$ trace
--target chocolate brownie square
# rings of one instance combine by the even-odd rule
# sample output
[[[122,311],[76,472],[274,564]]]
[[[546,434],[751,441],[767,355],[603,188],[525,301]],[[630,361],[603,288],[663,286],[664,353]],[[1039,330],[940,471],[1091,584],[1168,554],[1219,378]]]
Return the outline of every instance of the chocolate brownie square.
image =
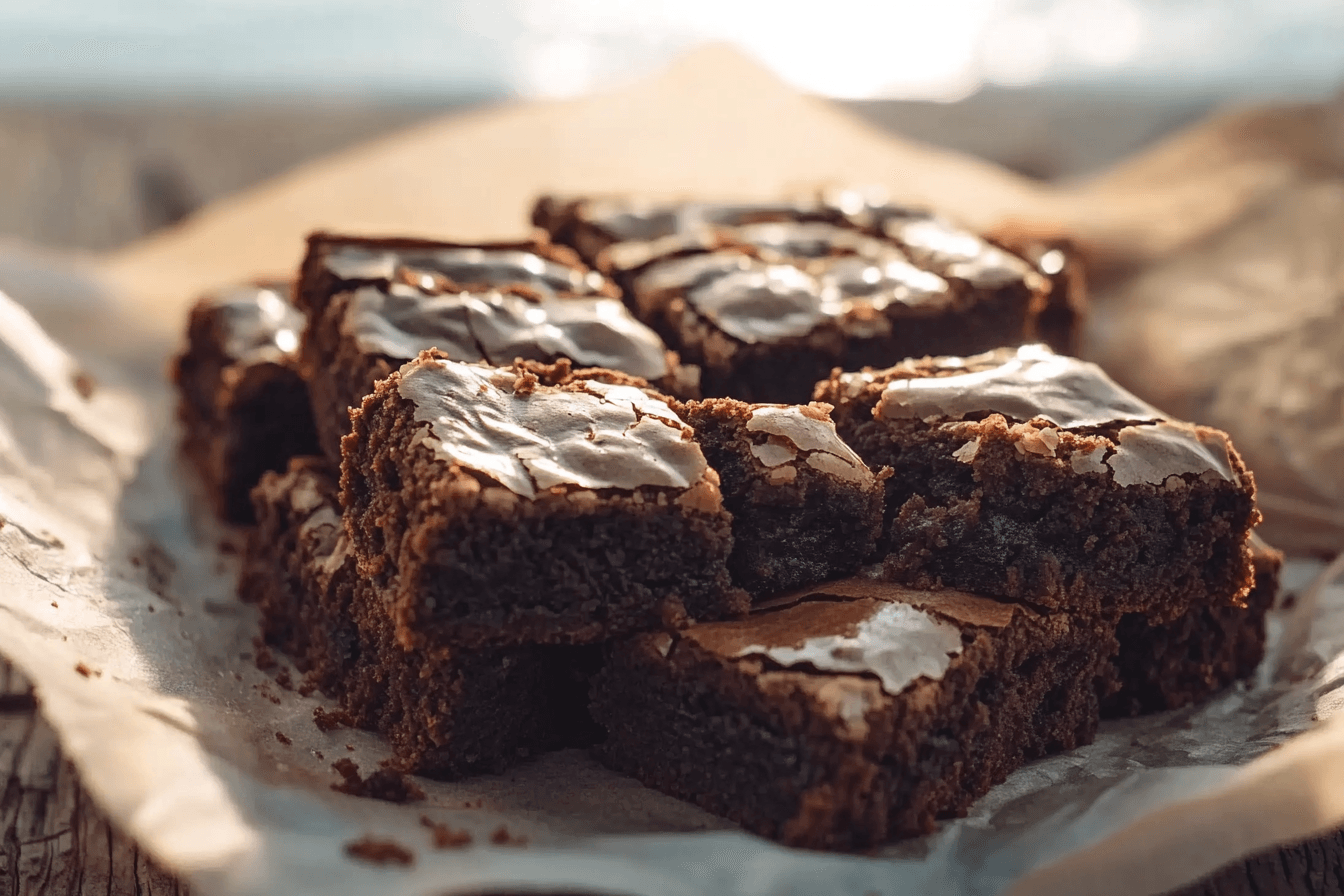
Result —
[[[966,357],[913,359],[891,368],[833,375],[817,385],[816,398],[833,404],[838,432],[871,467],[888,466],[895,472],[886,482],[885,575],[916,587],[947,587],[1078,612],[1144,613],[1158,623],[1171,622],[1193,606],[1241,606],[1253,581],[1248,536],[1258,519],[1252,477],[1223,432],[1172,420],[1113,383],[1099,368],[1034,345]]]
[[[172,376],[179,390],[178,414],[184,428],[183,453],[199,474],[216,512],[229,522],[248,523],[254,518],[249,492],[265,470],[282,470],[290,457],[314,453],[317,445],[307,389],[298,369],[296,354],[305,319],[287,300],[291,289],[287,284],[267,283],[228,288],[200,299],[189,314],[186,350],[173,360]]]
[[[750,598],[731,584],[726,562],[732,547],[731,516],[724,508],[717,479],[688,427],[665,402],[632,385],[574,376],[549,386],[528,367],[491,368],[457,362],[427,351],[380,383],[353,416],[353,431],[342,442],[342,505],[362,573],[377,580],[400,641],[407,647],[430,644],[589,643],[634,631],[744,613]]]
[[[936,216],[892,207],[860,205],[851,210],[824,202],[751,206],[696,204],[664,206],[542,199],[534,212],[534,221],[549,228],[558,240],[570,240],[592,262],[613,275],[625,290],[627,304],[687,362],[701,367],[703,394],[760,402],[805,403],[814,382],[833,369],[889,364],[914,354],[975,352],[1034,337],[1035,318],[1045,303],[1049,283],[1029,263]]]
[[[1050,281],[1050,289],[1045,306],[1036,319],[1036,333],[1040,341],[1059,354],[1077,355],[1082,325],[1086,316],[1088,305],[1087,273],[1083,252],[1074,241],[1063,237],[1046,237],[1009,229],[1003,229],[993,235],[993,242],[1029,262]]]
[[[360,638],[350,611],[350,597],[356,579],[345,566],[349,554],[342,526],[338,500],[339,484],[335,473],[323,457],[303,456],[291,459],[285,472],[266,471],[251,493],[257,525],[250,532],[238,591],[243,599],[259,606],[264,641],[286,652],[315,687],[334,696],[355,671],[360,657]]]
[[[1254,583],[1244,606],[1201,606],[1190,609],[1171,623],[1154,625],[1143,614],[1122,615],[1117,632],[1119,651],[1113,662],[1116,690],[1102,701],[1102,717],[1122,717],[1175,709],[1205,700],[1235,682],[1249,678],[1264,657],[1266,616],[1275,604],[1283,555],[1252,536]]]
[[[1098,617],[1051,614],[954,591],[919,591],[856,577],[801,592],[796,603],[756,612],[744,620],[699,625],[680,632],[641,634],[617,644],[593,684],[593,714],[608,736],[596,748],[602,761],[654,788],[688,800],[753,832],[795,846],[823,849],[856,849],[930,831],[938,818],[963,814],[972,803],[1026,760],[1090,742],[1098,723],[1097,680],[1115,648],[1113,628]]]
[[[342,527],[336,498],[337,482],[321,458],[298,458],[285,473],[266,473],[253,493],[259,522],[250,539],[239,593],[260,606],[266,640],[289,653],[310,682],[338,700],[357,725],[380,733],[390,741],[398,769],[444,778],[502,769],[540,751],[579,743],[588,730],[585,669],[590,660],[577,648],[533,646],[479,650],[405,650],[397,643],[371,583],[359,574]]]
[[[340,438],[349,430],[349,413],[380,380],[427,348],[437,348],[455,360],[501,365],[519,358],[549,361],[567,357],[581,365],[613,368],[656,382],[661,388],[689,398],[695,396],[696,373],[681,367],[654,332],[633,318],[619,300],[615,285],[585,267],[570,250],[540,242],[468,245],[411,240],[371,239],[318,234],[310,237],[300,285],[301,302],[311,317],[302,348],[324,450],[338,463]]]
[[[709,399],[676,405],[679,415],[694,428],[696,439],[711,467],[718,473],[725,507],[732,513],[734,544],[728,563],[734,582],[759,598],[855,573],[872,551],[881,528],[884,490],[878,478],[838,436],[826,405],[753,405],[731,399]]]

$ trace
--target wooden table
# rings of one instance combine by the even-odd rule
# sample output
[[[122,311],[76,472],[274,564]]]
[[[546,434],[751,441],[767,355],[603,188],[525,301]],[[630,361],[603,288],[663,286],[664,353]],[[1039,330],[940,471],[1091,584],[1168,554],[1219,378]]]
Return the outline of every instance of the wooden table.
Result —
[[[62,756],[54,733],[41,717],[29,683],[4,660],[0,658],[0,774],[5,781],[0,796],[0,896],[185,896],[189,890],[170,874],[157,867],[130,839],[114,829],[82,788],[75,770]],[[1288,896],[1344,893],[1344,830],[1325,837],[1263,854],[1227,867],[1205,879],[1170,896]]]

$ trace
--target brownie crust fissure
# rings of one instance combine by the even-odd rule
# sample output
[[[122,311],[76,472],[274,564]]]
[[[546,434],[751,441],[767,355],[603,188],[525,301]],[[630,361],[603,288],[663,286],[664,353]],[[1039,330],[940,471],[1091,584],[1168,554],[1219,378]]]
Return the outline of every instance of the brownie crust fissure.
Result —
[[[702,393],[759,402],[806,402],[813,384],[832,369],[891,364],[910,355],[975,352],[1034,337],[1036,317],[1045,304],[1049,283],[1030,263],[932,214],[842,197],[838,200],[750,205],[691,203],[666,206],[614,201],[541,199],[534,211],[534,222],[549,229],[557,240],[570,241],[588,261],[618,280],[635,315],[650,325],[685,362],[702,368]]]
[[[290,654],[309,682],[337,700],[356,725],[382,734],[393,748],[397,769],[446,779],[500,770],[545,750],[575,745],[589,736],[583,703],[586,686],[582,673],[588,660],[574,648],[535,646],[478,650],[405,650],[396,642],[394,627],[386,617],[371,583],[359,575],[338,515],[337,482],[321,458],[297,458],[285,473],[267,473],[253,492],[258,523],[250,538],[239,593],[260,606],[265,640]]]
[[[725,506],[733,516],[734,547],[728,563],[734,582],[759,598],[851,574],[861,566],[875,546],[882,519],[883,488],[878,478],[838,436],[823,403],[804,406],[754,405],[729,399],[710,399],[677,404],[678,413],[690,424],[710,466],[718,473]]]
[[[379,384],[353,417],[353,432],[343,441],[342,502],[361,572],[378,583],[402,644],[590,643],[628,632],[737,615],[745,611],[750,597],[731,583],[726,562],[732,547],[731,516],[724,510],[717,480],[687,427],[666,403],[633,386],[577,378],[559,386],[545,385],[530,368],[493,369],[454,362],[427,351]]]
[[[895,472],[886,482],[885,575],[917,587],[943,586],[1080,612],[1144,613],[1157,623],[1172,621],[1192,606],[1241,606],[1253,580],[1248,535],[1258,520],[1252,478],[1223,432],[1173,421],[1118,387],[1095,366],[1054,354],[1043,346],[1026,346],[973,357],[912,360],[885,370],[838,374],[818,384],[816,398],[832,403],[838,431],[871,467],[890,466]]]
[[[1096,681],[1114,649],[1114,632],[1102,620],[1050,615],[953,591],[918,592],[866,578],[829,583],[791,606],[757,612],[746,620],[700,625],[679,633],[642,634],[617,645],[593,686],[593,714],[608,735],[597,749],[603,761],[649,785],[736,821],[748,830],[790,845],[822,849],[858,849],[930,831],[938,818],[958,815],[1026,760],[1090,742],[1098,721]]]
[[[179,391],[178,414],[183,426],[183,453],[199,474],[216,513],[229,522],[247,524],[254,519],[249,492],[265,470],[282,470],[290,457],[315,452],[316,440],[307,387],[298,370],[297,349],[305,319],[286,299],[290,289],[287,284],[267,283],[228,288],[200,300],[189,313],[187,349],[174,360],[172,374]]]

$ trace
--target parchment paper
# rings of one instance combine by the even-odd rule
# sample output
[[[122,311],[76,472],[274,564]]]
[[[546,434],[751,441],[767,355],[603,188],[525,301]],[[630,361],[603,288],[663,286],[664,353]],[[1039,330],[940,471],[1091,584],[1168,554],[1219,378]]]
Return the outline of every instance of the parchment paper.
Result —
[[[647,894],[904,893],[1156,893],[1188,882],[1241,854],[1344,825],[1344,721],[1331,719],[1344,696],[1344,588],[1307,589],[1321,565],[1297,560],[1285,572],[1294,608],[1272,618],[1273,654],[1257,687],[1233,690],[1206,705],[1157,717],[1104,725],[1095,745],[1027,766],[939,834],[863,857],[785,850],[599,767],[578,750],[547,755],[508,774],[451,785],[424,781],[426,800],[401,807],[332,793],[332,761],[349,756],[369,773],[388,752],[367,733],[317,730],[311,711],[323,701],[286,690],[253,662],[254,612],[233,597],[237,536],[193,512],[192,481],[178,470],[162,364],[196,287],[292,267],[302,230],[317,225],[484,236],[513,232],[535,188],[635,189],[648,177],[646,192],[758,195],[793,186],[808,187],[825,178],[896,182],[934,202],[945,192],[972,223],[1058,201],[1040,188],[983,166],[881,141],[839,114],[780,88],[750,66],[713,52],[650,84],[592,102],[507,110],[318,165],[110,261],[106,280],[126,298],[99,304],[99,326],[76,326],[69,307],[39,309],[67,333],[81,360],[75,363],[8,299],[0,303],[0,647],[36,684],[43,709],[96,801],[148,851],[202,893],[441,893],[535,889]],[[409,869],[381,869],[349,859],[343,847],[364,834],[393,839],[416,855]],[[470,849],[434,850],[420,815],[473,831]],[[795,139],[779,144],[757,130],[782,121]],[[528,845],[495,845],[489,835],[502,824]],[[472,179],[483,154],[493,159],[497,176]],[[606,170],[622,149],[633,161],[615,175]],[[99,385],[86,400],[80,370],[92,372]],[[680,119],[666,117],[690,99],[701,105]]]

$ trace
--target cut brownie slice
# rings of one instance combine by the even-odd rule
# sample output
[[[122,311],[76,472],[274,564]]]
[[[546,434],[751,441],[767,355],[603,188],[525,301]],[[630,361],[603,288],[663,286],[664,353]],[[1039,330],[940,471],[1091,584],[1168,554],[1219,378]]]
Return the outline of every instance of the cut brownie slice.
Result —
[[[264,640],[286,652],[314,686],[335,696],[354,673],[360,658],[360,639],[350,612],[350,597],[357,580],[345,566],[347,555],[338,501],[339,482],[323,457],[294,457],[285,472],[266,472],[251,493],[257,525],[250,533],[238,592],[245,600],[259,605]]]
[[[1036,332],[1039,339],[1059,354],[1074,355],[1078,352],[1081,329],[1088,307],[1087,278],[1083,254],[1070,239],[1038,237],[1005,230],[995,235],[994,239],[1000,245],[1031,263],[1050,283],[1050,290],[1045,306],[1036,320]]]
[[[312,683],[337,699],[358,725],[379,732],[390,741],[399,769],[449,779],[476,772],[499,771],[531,754],[580,742],[587,725],[585,666],[591,662],[581,649],[543,646],[471,650],[405,651],[395,640],[391,623],[382,615],[372,584],[359,575],[341,527],[335,481],[320,458],[296,459],[285,474],[267,473],[253,493],[259,524],[251,536],[239,592],[259,605],[266,639],[290,654]]]
[[[173,377],[180,392],[179,415],[184,427],[183,452],[198,471],[217,513],[231,522],[246,523],[254,518],[249,493],[265,470],[282,470],[290,457],[316,452],[316,440],[307,389],[298,371],[296,355],[304,317],[288,302],[289,285],[259,284],[223,290],[200,300],[190,312],[186,350],[173,361]]]
[[[1098,722],[1097,679],[1115,648],[1113,628],[1097,618],[1039,612],[954,591],[922,592],[860,577],[823,585],[782,609],[759,610],[746,620],[699,625],[675,634],[643,634],[617,644],[593,688],[593,714],[608,736],[597,748],[602,760],[647,784],[728,817],[754,832],[798,847],[857,849],[930,830],[936,818],[963,814],[971,803],[1026,760],[1091,741]]]
[[[497,369],[459,363],[427,351],[381,382],[353,416],[353,432],[343,440],[342,503],[362,572],[377,579],[403,645],[562,642],[593,642],[642,628],[683,625],[693,619],[715,619],[744,612],[750,598],[731,584],[726,562],[732,546],[731,518],[723,506],[717,479],[685,424],[666,403],[633,386],[576,377],[548,386],[527,367]]]
[[[822,202],[752,206],[696,204],[665,206],[542,199],[534,210],[534,221],[550,229],[557,239],[572,241],[589,260],[615,277],[625,290],[627,302],[686,362],[701,366],[703,394],[766,402],[806,402],[813,382],[833,369],[889,364],[914,354],[975,352],[1034,337],[1035,318],[1045,303],[1049,282],[1026,261],[934,215],[887,207]]]
[[[801,406],[753,405],[731,399],[710,399],[677,405],[678,413],[695,429],[695,437],[711,467],[718,473],[725,506],[733,516],[734,548],[728,562],[734,581],[758,598],[855,573],[873,550],[882,522],[883,486],[865,464],[837,435],[826,404]]]
[[[1252,535],[1252,550],[1255,578],[1245,606],[1203,606],[1193,608],[1171,623],[1154,625],[1142,613],[1122,616],[1117,633],[1119,652],[1114,661],[1116,691],[1102,701],[1103,717],[1123,717],[1180,708],[1206,699],[1235,682],[1249,678],[1264,657],[1266,615],[1274,606],[1283,556]]]
[[[885,370],[838,374],[819,384],[815,397],[836,405],[833,414],[840,434],[871,467],[891,466],[886,498],[885,573],[893,579],[917,586],[961,588],[1050,608],[1148,614],[1156,622],[1171,622],[1192,606],[1241,605],[1253,579],[1247,536],[1258,521],[1252,478],[1223,432],[1173,421],[1117,386],[1097,366],[1059,356],[1038,345],[997,351],[970,358],[943,357],[909,361]]]
[[[349,430],[349,409],[358,405],[375,383],[427,348],[437,348],[455,360],[502,365],[520,358],[549,361],[568,357],[581,365],[614,368],[657,383],[662,389],[691,398],[695,393],[696,372],[682,368],[653,331],[633,318],[619,300],[614,284],[583,266],[570,250],[539,242],[468,246],[412,240],[367,239],[319,234],[310,237],[299,293],[312,322],[303,340],[303,358],[312,387],[315,412],[325,451],[337,462],[340,438]]]

